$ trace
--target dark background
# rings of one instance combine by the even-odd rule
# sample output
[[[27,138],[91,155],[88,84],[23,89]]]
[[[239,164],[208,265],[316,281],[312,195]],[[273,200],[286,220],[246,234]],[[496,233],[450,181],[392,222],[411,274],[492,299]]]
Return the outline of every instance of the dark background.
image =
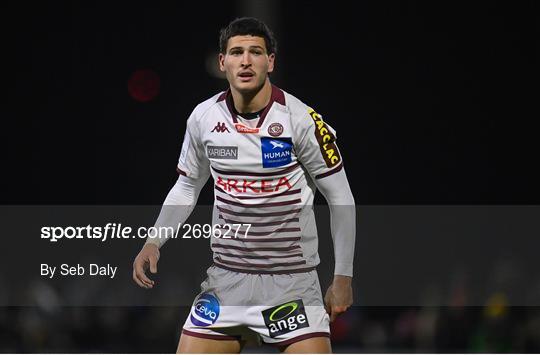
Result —
[[[322,5],[304,1],[226,1],[222,2],[162,2],[42,4],[21,7],[4,15],[16,19],[10,38],[16,42],[16,84],[10,91],[15,110],[8,120],[21,125],[19,135],[8,134],[9,152],[17,158],[9,171],[16,179],[1,199],[5,204],[160,204],[175,179],[175,169],[187,117],[196,104],[227,87],[226,82],[207,73],[206,59],[217,51],[219,29],[238,16],[254,12],[268,18],[278,37],[279,49],[273,82],[315,108],[336,130],[357,204],[533,204],[539,201],[537,161],[537,56],[538,40],[537,5],[532,1],[501,4],[495,2],[439,3],[395,2],[334,2]],[[138,69],[152,69],[161,79],[160,95],[148,103],[137,102],[127,91],[129,77]]]
[[[3,192],[0,202],[5,205],[95,204],[160,205],[176,178],[175,168],[187,118],[195,105],[228,86],[225,80],[212,76],[209,61],[217,55],[219,29],[237,16],[250,15],[260,16],[275,30],[279,49],[272,82],[315,108],[338,131],[338,140],[357,205],[413,204],[499,205],[536,204],[540,201],[538,162],[538,5],[534,2],[407,2],[385,1],[357,2],[335,1],[323,4],[305,1],[147,2],[85,2],[7,5],[4,12],[6,42],[14,46],[4,54],[15,61],[3,70],[16,80],[9,86],[2,133],[8,155],[3,170]],[[531,308],[511,310],[491,334],[482,309],[463,309],[458,322],[443,321],[456,315],[452,310],[437,310],[433,329],[435,341],[421,342],[418,335],[403,339],[396,334],[400,324],[425,315],[417,309],[358,309],[341,339],[345,351],[447,351],[539,351],[538,311]],[[0,326],[14,331],[4,336],[7,351],[113,352],[174,351],[179,317],[173,317],[167,332],[156,332],[155,338],[136,337],[132,328],[158,310],[127,309],[115,322],[127,325],[110,340],[89,340],[80,334],[105,334],[113,322],[95,315],[100,311],[68,310],[66,314],[92,312],[82,330],[76,327],[77,318],[43,323],[50,333],[29,336],[24,314],[30,312],[30,325],[40,310],[3,309]],[[128,92],[128,82],[134,71],[149,68],[160,77],[159,95],[147,102],[136,101]],[[54,329],[81,333],[68,341],[54,340]],[[201,194],[200,203],[213,201],[210,188]],[[529,326],[535,335],[527,338]]]

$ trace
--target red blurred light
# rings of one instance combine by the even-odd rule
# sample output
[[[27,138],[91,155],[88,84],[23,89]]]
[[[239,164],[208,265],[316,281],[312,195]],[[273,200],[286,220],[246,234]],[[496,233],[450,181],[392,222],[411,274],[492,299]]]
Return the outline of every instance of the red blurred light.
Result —
[[[136,100],[142,102],[146,102],[150,101],[156,97],[159,93],[160,89],[160,78],[157,73],[150,69],[141,69],[135,71],[130,77],[128,81],[128,91],[131,96]]]

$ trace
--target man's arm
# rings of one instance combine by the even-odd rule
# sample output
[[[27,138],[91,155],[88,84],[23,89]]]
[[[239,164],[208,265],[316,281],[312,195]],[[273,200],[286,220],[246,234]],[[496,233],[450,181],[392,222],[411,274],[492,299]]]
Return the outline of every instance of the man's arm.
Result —
[[[354,251],[356,230],[356,220],[355,202],[344,169],[329,176],[319,179],[315,179],[315,184],[327,201],[330,210],[331,224],[331,232],[333,240],[335,259],[334,279],[325,296],[325,304],[332,321],[341,313],[345,312],[353,303],[352,284]]]
[[[172,227],[174,231],[179,224],[183,224],[187,219],[195,207],[200,191],[208,179],[209,175],[208,173],[196,179],[180,175],[176,183],[171,189],[164,202],[160,213],[155,224],[155,228],[166,227]],[[167,235],[162,238],[147,238],[146,243],[135,259],[133,265],[133,279],[140,287],[147,288],[152,288],[155,282],[147,277],[145,271],[149,269],[152,274],[157,273],[157,263],[159,259],[159,250],[171,235]]]
[[[355,203],[343,167],[343,163],[340,152],[336,143],[337,135],[334,129],[323,120],[321,115],[301,102],[293,101],[290,105],[293,121],[293,138],[298,158],[326,199],[330,208],[332,237],[334,242],[335,262],[334,279],[325,296],[325,304],[332,321],[340,313],[344,312],[352,303],[352,279],[356,223],[355,218]]]

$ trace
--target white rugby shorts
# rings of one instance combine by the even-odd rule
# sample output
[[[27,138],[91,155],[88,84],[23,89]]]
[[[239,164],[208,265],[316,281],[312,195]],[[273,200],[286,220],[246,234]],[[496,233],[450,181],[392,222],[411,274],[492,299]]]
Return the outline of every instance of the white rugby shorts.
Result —
[[[243,340],[249,343],[258,343],[263,342],[275,345],[288,345],[298,341],[314,337],[330,337],[329,318],[324,307],[320,285],[316,271],[291,274],[250,274],[231,271],[212,266],[207,271],[208,277],[201,285],[201,292],[195,299],[183,328],[183,334],[197,337],[218,340]]]

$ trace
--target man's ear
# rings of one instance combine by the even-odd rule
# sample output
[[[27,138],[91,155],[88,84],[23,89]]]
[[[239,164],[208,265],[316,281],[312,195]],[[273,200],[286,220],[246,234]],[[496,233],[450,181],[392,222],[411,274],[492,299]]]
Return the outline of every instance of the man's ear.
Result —
[[[273,72],[274,68],[275,58],[275,54],[273,53],[268,56],[269,60],[268,73],[269,73]]]
[[[224,63],[225,55],[223,53],[219,53],[218,59],[219,63],[219,68],[221,72],[225,72]]]

